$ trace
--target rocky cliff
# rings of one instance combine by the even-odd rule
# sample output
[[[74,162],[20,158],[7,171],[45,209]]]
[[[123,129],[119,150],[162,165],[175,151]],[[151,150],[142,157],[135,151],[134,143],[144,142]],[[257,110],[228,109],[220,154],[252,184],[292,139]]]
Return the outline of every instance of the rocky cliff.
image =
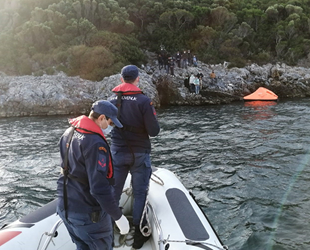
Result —
[[[290,67],[284,64],[258,66],[253,64],[243,68],[234,68],[228,69],[226,63],[217,65],[210,65],[199,63],[197,67],[189,67],[185,69],[174,67],[174,75],[167,74],[164,69],[159,70],[154,59],[150,64],[141,67],[139,88],[150,97],[157,108],[166,105],[202,105],[228,103],[234,101],[241,101],[243,96],[255,91],[258,87],[263,86],[276,93],[280,100],[289,97],[310,97],[310,68]],[[84,80],[79,77],[69,77],[62,73],[55,75],[46,75],[38,77],[32,76],[24,76],[14,77],[1,74],[0,79],[0,117],[19,116],[48,115],[87,114],[91,105],[95,100],[106,99],[113,94],[111,90],[116,86],[121,83],[119,74],[108,77],[99,82]],[[203,75],[203,88],[199,95],[191,94],[183,82],[192,72],[196,75],[200,70]],[[213,69],[216,75],[216,81],[212,83],[209,75]]]

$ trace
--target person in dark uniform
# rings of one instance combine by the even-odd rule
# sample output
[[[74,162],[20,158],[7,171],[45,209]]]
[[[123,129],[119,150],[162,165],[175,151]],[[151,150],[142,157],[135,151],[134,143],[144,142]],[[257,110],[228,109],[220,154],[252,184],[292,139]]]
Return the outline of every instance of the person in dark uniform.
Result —
[[[115,172],[115,194],[116,200],[119,200],[122,192],[125,181],[129,171],[131,174],[134,200],[133,207],[133,224],[135,228],[133,247],[135,249],[139,249],[143,246],[144,242],[148,240],[149,236],[145,236],[140,230],[140,222],[142,219],[142,225],[145,225],[142,215],[145,204],[148,191],[149,182],[152,172],[150,155],[151,149],[150,136],[154,136],[158,135],[160,128],[152,102],[138,87],[139,79],[139,71],[137,67],[133,65],[126,65],[121,72],[121,81],[123,82],[112,90],[115,94],[109,99],[118,109],[118,115],[119,119],[123,125],[122,129],[117,127],[112,130],[111,137],[111,150]]]
[[[159,69],[160,71],[163,67],[163,60],[162,55],[160,52],[158,55],[158,61]]]
[[[127,219],[122,213],[114,196],[113,181],[113,168],[109,146],[104,136],[109,133],[113,124],[117,127],[123,127],[117,118],[117,108],[108,101],[101,100],[93,104],[89,116],[82,115],[69,121],[70,126],[61,137],[60,142],[60,149],[62,173],[57,182],[57,194],[58,198],[57,213],[63,221],[70,235],[72,240],[80,250],[112,250],[113,238],[112,218],[120,230],[121,235],[129,232],[129,224]]]
[[[176,62],[178,66],[178,68],[181,68],[181,55],[179,51],[178,51],[175,57]]]
[[[181,56],[182,66],[183,70],[185,67],[187,70],[188,61],[187,52],[184,50],[183,54]]]
[[[187,89],[188,88],[189,91],[191,91],[189,82],[190,76],[187,74],[184,80],[184,85]]]
[[[174,57],[170,56],[168,59],[168,64],[170,72],[170,74],[174,76],[174,70],[175,62]]]

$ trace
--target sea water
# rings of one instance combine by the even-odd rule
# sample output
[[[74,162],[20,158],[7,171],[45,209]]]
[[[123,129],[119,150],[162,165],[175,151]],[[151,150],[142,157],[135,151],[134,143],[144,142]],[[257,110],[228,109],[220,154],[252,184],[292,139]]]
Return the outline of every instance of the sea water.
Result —
[[[274,102],[254,103],[235,102],[231,104],[193,107],[189,106],[162,108],[156,110],[161,128],[160,134],[152,139],[152,166],[166,168],[174,172],[188,189],[194,194],[223,242],[232,250],[272,250],[310,249],[310,169],[309,165],[310,155],[310,99],[275,101]],[[12,222],[54,199],[56,195],[56,182],[59,175],[59,155],[58,142],[61,135],[68,126],[67,116],[55,116],[53,117],[24,117],[0,119],[0,132],[1,136],[0,153],[0,226]]]

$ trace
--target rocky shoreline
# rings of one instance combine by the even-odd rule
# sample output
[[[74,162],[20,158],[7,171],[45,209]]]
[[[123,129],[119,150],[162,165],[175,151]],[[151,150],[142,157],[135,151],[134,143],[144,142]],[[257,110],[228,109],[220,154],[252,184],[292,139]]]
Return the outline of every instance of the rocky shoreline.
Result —
[[[226,64],[212,65],[199,63],[197,67],[190,67],[183,69],[175,67],[174,76],[167,74],[163,69],[159,70],[154,60],[154,64],[144,65],[140,71],[140,81],[139,86],[145,94],[151,98],[156,108],[161,106],[182,105],[207,105],[228,103],[242,100],[242,97],[253,92],[259,87],[266,87],[278,95],[280,100],[293,97],[302,98],[310,96],[310,69],[301,67],[291,67],[284,64],[269,64],[261,66],[253,64],[243,68],[234,68],[228,69]],[[0,117],[25,116],[58,115],[87,114],[92,103],[100,99],[106,99],[112,95],[111,90],[120,83],[120,75],[116,74],[97,82],[86,80],[79,77],[69,77],[61,72],[56,75],[30,76],[12,76],[0,75]],[[185,78],[191,73],[197,74],[200,69],[203,74],[203,88],[199,95],[191,94],[184,84]],[[213,69],[217,77],[216,84],[211,84],[209,74]]]

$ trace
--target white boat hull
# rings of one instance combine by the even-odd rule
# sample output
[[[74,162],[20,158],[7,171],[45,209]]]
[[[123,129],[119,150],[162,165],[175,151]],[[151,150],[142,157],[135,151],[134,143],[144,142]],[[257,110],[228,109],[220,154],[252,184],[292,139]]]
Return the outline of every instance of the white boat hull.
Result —
[[[141,249],[144,250],[194,250],[205,249],[210,250],[227,249],[223,245],[209,221],[194,199],[174,174],[168,170],[159,168],[154,170],[149,189],[147,210],[152,230],[151,236]],[[55,213],[57,201],[54,200],[36,211],[6,226],[0,230],[0,250],[34,250],[38,249],[43,250],[75,250],[76,248],[71,239],[64,225],[60,219]],[[123,208],[124,215],[131,217],[132,201],[132,196],[130,190],[130,175],[126,182],[120,204]],[[131,249],[132,239],[132,235],[128,235],[120,238],[117,232],[115,232],[115,249]]]

